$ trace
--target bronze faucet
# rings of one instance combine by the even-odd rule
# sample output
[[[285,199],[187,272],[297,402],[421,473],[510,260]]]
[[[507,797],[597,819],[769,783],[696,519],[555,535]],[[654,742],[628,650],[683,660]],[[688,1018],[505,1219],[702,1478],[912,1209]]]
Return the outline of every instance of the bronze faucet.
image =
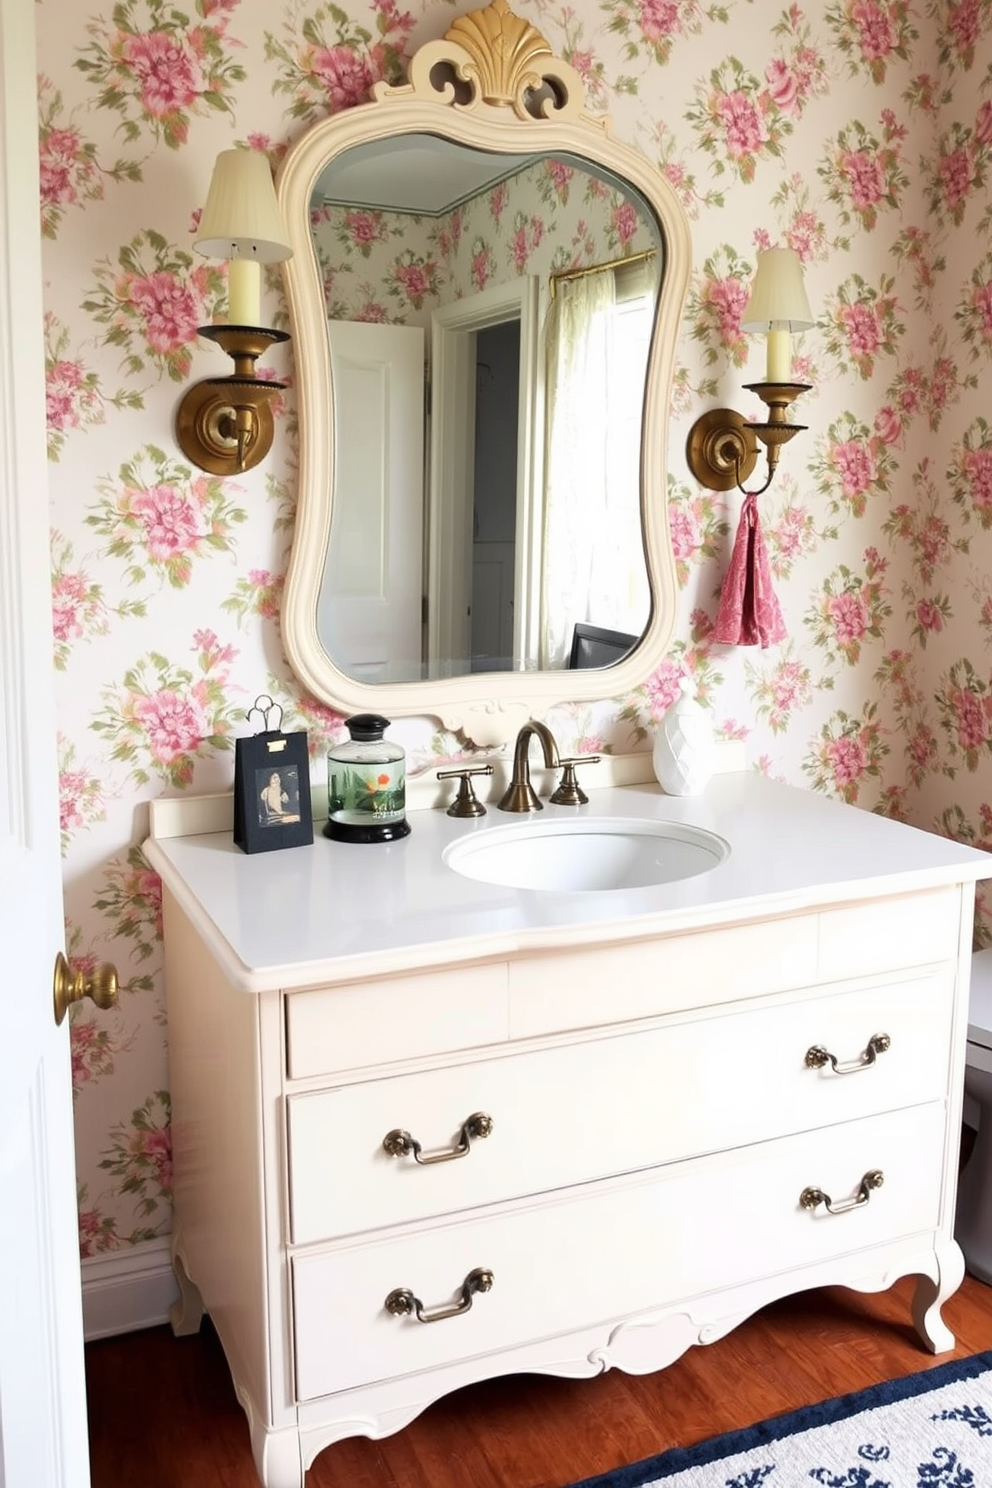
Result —
[[[546,725],[538,721],[530,721],[522,726],[518,733],[515,745],[512,776],[509,787],[498,803],[498,810],[519,813],[541,810],[543,806],[531,784],[529,764],[529,750],[532,737],[536,735],[541,740],[545,766],[550,769],[558,768],[560,763],[557,745],[551,732]]]

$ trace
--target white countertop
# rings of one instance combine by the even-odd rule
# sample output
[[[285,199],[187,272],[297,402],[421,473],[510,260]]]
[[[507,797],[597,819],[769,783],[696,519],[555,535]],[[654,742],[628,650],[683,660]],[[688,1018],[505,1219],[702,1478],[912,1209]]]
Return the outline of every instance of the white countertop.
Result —
[[[667,797],[655,783],[595,790],[584,808],[546,807],[529,818],[492,810],[479,820],[457,820],[436,809],[410,813],[411,836],[391,844],[346,844],[325,839],[316,823],[314,845],[245,856],[227,832],[148,839],[145,856],[213,948],[233,984],[249,992],[330,983],[547,948],[600,944],[781,914],[883,894],[900,893],[992,877],[992,855],[799,789],[743,771],[715,777],[701,797]],[[658,820],[689,824],[715,833],[730,844],[730,856],[711,870],[683,881],[645,888],[565,893],[503,888],[465,878],[442,862],[443,849],[458,837],[523,824],[536,831],[555,816]]]

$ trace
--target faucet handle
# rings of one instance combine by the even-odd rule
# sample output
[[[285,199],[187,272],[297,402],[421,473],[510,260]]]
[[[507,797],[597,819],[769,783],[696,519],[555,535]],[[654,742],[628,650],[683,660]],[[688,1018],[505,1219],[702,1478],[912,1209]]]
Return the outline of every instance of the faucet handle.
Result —
[[[577,806],[587,804],[588,797],[578,784],[575,769],[577,765],[598,763],[601,757],[597,755],[561,759],[559,763],[563,772],[559,784],[549,799],[552,804]]]
[[[472,775],[490,776],[495,772],[492,764],[477,766],[469,766],[443,771],[436,772],[438,779],[458,778],[460,783],[456,796],[447,809],[447,814],[454,817],[463,818],[479,817],[486,814],[486,808],[475,795],[471,780]]]

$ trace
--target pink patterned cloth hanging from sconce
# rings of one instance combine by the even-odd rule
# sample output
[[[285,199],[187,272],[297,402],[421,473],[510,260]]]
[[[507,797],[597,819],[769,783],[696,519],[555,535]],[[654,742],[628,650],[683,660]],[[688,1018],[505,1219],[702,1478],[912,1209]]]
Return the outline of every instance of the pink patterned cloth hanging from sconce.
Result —
[[[721,644],[767,647],[786,638],[787,633],[779,605],[772,586],[770,567],[754,494],[746,494],[729,566],[723,582],[718,613],[711,639]]]

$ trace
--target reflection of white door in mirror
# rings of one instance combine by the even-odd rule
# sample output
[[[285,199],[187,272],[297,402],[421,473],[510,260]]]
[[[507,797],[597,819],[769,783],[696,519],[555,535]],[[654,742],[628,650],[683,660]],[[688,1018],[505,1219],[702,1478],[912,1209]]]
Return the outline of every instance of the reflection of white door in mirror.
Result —
[[[485,670],[517,670],[526,657],[536,658],[539,586],[534,575],[543,518],[540,507],[542,442],[536,422],[543,390],[539,353],[539,282],[535,275],[525,275],[438,308],[431,315],[432,406],[429,472],[428,631],[428,676],[449,676],[454,658],[466,672],[477,649],[472,637],[474,575],[479,555],[473,552],[476,435],[477,339],[481,331],[515,320],[520,326],[516,426],[516,457],[513,530],[512,599],[513,629],[509,645],[501,652],[495,651]]]
[[[611,137],[608,120],[586,111],[581,78],[505,0],[455,18],[443,39],[425,43],[410,60],[406,85],[375,84],[373,101],[323,119],[293,144],[281,165],[277,187],[294,256],[284,265],[299,396],[300,420],[300,492],[283,612],[283,639],[292,669],[314,697],[341,711],[433,715],[480,746],[509,740],[522,722],[562,702],[621,696],[644,682],[661,662],[675,626],[678,585],[667,515],[667,432],[678,327],[689,279],[690,237],[686,216],[666,178],[642,154]],[[342,495],[334,467],[343,430],[334,413],[327,317],[429,323],[432,311],[491,287],[537,273],[543,298],[552,279],[605,270],[641,256],[654,258],[659,274],[642,396],[628,389],[625,426],[634,445],[619,462],[640,474],[631,496],[630,529],[638,517],[648,592],[648,617],[638,646],[609,671],[568,671],[549,657],[535,669],[453,670],[471,648],[471,637],[442,654],[438,645],[412,677],[371,686],[352,649],[327,645],[317,629],[317,593],[326,577],[328,540],[337,531]],[[522,596],[535,596],[547,569],[546,551],[523,523],[515,530],[514,656],[537,657]],[[467,522],[461,565],[435,569],[437,593],[471,587],[471,524]],[[428,569],[451,534],[431,521],[428,533]],[[520,558],[520,542],[529,544],[525,567]]]
[[[352,436],[337,442],[335,453],[335,519],[318,601],[318,630],[331,656],[348,659],[347,670],[356,679],[371,682],[420,677],[423,516],[424,332],[418,327],[352,322],[329,322],[335,425]]]

